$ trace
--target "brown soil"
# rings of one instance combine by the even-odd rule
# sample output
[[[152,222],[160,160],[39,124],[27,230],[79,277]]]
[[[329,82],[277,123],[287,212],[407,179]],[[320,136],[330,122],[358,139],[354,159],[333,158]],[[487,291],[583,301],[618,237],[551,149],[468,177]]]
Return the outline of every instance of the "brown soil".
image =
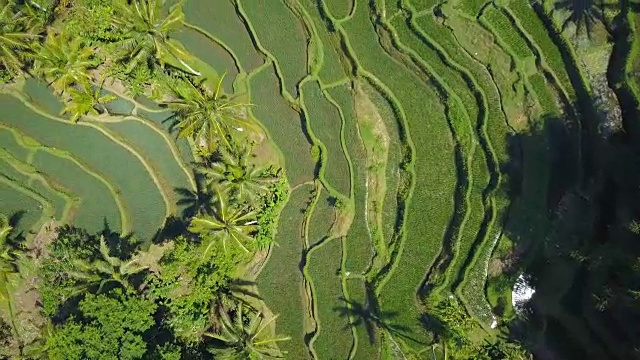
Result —
[[[156,273],[160,273],[160,267],[159,263],[165,252],[173,247],[173,242],[169,241],[160,245],[152,244],[147,251],[142,253],[139,259],[139,264],[142,266],[148,266],[149,271]]]
[[[261,166],[266,166],[273,165],[276,167],[281,167],[283,166],[280,155],[272,142],[265,136],[261,136],[261,141],[256,141],[257,143],[253,151],[255,163]]]
[[[378,251],[384,251],[385,247],[385,241],[382,229],[383,225],[382,210],[385,197],[387,191],[386,174],[386,170],[390,140],[384,121],[375,104],[367,95],[365,90],[356,82],[355,91],[355,105],[358,123],[360,128],[359,133],[366,149],[367,161],[367,173],[366,186],[367,192],[366,215],[370,233],[374,233],[379,229],[377,238],[372,240],[377,244]]]
[[[355,212],[352,204],[345,209],[335,211],[335,217],[334,222],[330,231],[330,236],[333,238],[337,238],[346,236],[353,222],[355,216]]]
[[[57,238],[58,234],[57,228],[58,226],[56,220],[52,219],[43,224],[33,239],[31,245],[30,243],[29,251],[37,261],[46,255],[45,253],[47,246],[51,243]]]
[[[269,254],[268,250],[264,249],[259,251],[254,255],[252,260],[248,263],[242,273],[242,277],[244,280],[253,281],[257,278],[261,271],[267,259]]]

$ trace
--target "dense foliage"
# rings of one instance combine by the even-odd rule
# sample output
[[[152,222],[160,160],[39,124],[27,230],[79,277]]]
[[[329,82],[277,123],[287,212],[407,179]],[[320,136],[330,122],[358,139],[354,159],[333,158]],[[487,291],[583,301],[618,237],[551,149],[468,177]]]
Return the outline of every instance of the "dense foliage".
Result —
[[[126,118],[109,109],[115,100],[132,100],[131,119],[145,121],[141,113],[168,116],[150,126],[168,141],[174,156],[179,150],[162,125],[193,154],[191,189],[177,188],[174,211],[154,238],[138,238],[106,229],[93,233],[67,225],[56,227],[53,218],[36,235],[17,232],[19,214],[0,215],[0,358],[103,359],[268,359],[288,355],[280,347],[295,339],[300,358],[334,347],[350,358],[415,359],[531,359],[530,353],[580,359],[640,359],[640,245],[640,175],[639,26],[637,1],[605,2],[565,0],[457,1],[360,1],[352,9],[341,0],[226,1],[242,31],[225,22],[234,42],[249,34],[243,47],[201,25],[185,24],[182,2],[163,0],[0,0],[0,92],[21,93],[28,78],[45,82],[63,104],[57,121],[98,129],[117,143],[108,126]],[[221,47],[239,75],[230,83],[178,41],[178,32],[186,30]],[[527,307],[515,309],[510,302],[514,280],[524,273],[538,291]],[[274,262],[276,226],[291,191],[297,196],[281,225],[284,247]],[[273,269],[265,278],[262,300],[253,279],[270,256]],[[49,149],[39,144],[27,144],[30,158]],[[297,174],[289,187],[282,160]],[[246,101],[262,100],[259,113]],[[263,307],[280,306],[280,318]],[[30,139],[12,132],[21,146]],[[277,139],[282,151],[265,147]]]
[[[106,81],[119,81],[127,88],[130,96],[144,95],[161,101],[175,113],[174,120],[180,136],[189,137],[193,142],[192,152],[202,157],[196,175],[202,193],[195,195],[195,204],[160,231],[156,239],[141,239],[112,232],[105,223],[105,230],[95,234],[67,225],[54,229],[47,225],[42,235],[49,240],[28,247],[23,244],[24,234],[12,233],[13,221],[2,215],[0,219],[0,357],[67,359],[208,359],[227,345],[218,339],[228,335],[231,317],[239,327],[259,325],[269,320],[259,313],[251,283],[240,279],[243,269],[257,251],[265,251],[272,243],[279,209],[287,199],[287,184],[282,171],[255,163],[252,147],[239,147],[242,142],[250,143],[252,125],[244,105],[220,89],[221,78],[207,83],[219,85],[211,90],[188,63],[192,57],[170,34],[181,26],[184,17],[179,3],[167,10],[164,1],[80,0],[47,3],[9,1],[0,11],[0,70],[3,83],[12,86],[24,77],[33,76],[46,81],[66,104],[61,113],[69,115],[72,122],[82,121],[85,116],[110,116],[107,103],[117,98],[101,89]],[[251,342],[228,344],[241,353],[261,340],[260,350],[275,356],[280,352],[268,336],[272,329],[252,329]],[[38,300],[29,306],[31,328],[16,321],[16,297],[36,291]],[[244,126],[243,133],[230,134],[233,128],[227,121]],[[237,311],[237,303],[245,304],[241,316]],[[181,231],[168,230],[176,225]]]

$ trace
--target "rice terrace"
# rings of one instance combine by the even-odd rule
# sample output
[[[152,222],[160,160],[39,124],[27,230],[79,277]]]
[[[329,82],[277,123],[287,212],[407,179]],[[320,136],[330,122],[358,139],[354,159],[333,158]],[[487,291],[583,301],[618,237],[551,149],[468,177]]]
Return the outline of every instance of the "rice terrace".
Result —
[[[640,0],[0,0],[0,359],[289,359],[293,360],[640,359],[640,109]]]

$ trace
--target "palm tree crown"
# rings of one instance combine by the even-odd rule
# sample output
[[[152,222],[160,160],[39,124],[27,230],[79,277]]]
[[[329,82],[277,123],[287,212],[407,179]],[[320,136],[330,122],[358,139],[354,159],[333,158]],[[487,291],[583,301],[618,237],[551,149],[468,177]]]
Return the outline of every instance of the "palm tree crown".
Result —
[[[90,88],[79,90],[72,88],[69,93],[70,97],[70,101],[61,112],[61,114],[71,113],[71,122],[77,122],[81,117],[88,114],[97,115],[101,113],[108,112],[105,103],[118,99],[114,94],[102,94],[102,88],[97,86],[94,90]]]
[[[89,88],[91,79],[88,70],[97,66],[98,62],[94,56],[94,51],[90,48],[86,46],[81,38],[62,33],[56,34],[50,31],[45,42],[38,47],[35,65],[36,72],[48,81],[51,81],[52,86],[58,91],[65,93],[70,86],[77,84],[85,88]]]
[[[246,117],[245,109],[247,105],[235,101],[234,97],[225,94],[221,91],[222,81],[221,77],[214,92],[199,84],[195,85],[188,81],[179,81],[174,83],[172,87],[176,100],[164,103],[175,112],[174,118],[175,122],[174,126],[179,130],[178,137],[189,137],[197,141],[206,141],[207,149],[212,152],[219,139],[228,145],[226,137],[232,128],[243,131],[245,127],[251,127],[251,123]]]
[[[251,312],[246,318],[242,304],[238,304],[234,312],[235,319],[233,321],[228,313],[224,311],[220,312],[221,328],[219,333],[206,332],[205,336],[215,339],[223,343],[223,347],[210,349],[218,359],[238,360],[277,359],[283,358],[275,345],[279,342],[289,340],[291,337],[281,337],[264,338],[263,333],[268,327],[278,316],[275,316],[265,321],[264,316],[260,313]]]
[[[180,43],[168,37],[170,33],[178,30],[183,23],[184,17],[180,4],[173,6],[166,17],[162,17],[162,1],[154,0],[133,0],[130,5],[125,1],[118,1],[118,9],[121,15],[112,20],[114,26],[125,29],[124,34],[124,40],[118,44],[121,51],[119,60],[127,63],[127,72],[131,72],[135,68],[143,64],[148,65],[157,62],[162,66],[167,64],[199,76],[199,73],[190,67],[185,62],[190,56]]]
[[[74,270],[68,271],[67,275],[80,283],[79,289],[82,289],[98,285],[97,292],[101,292],[105,285],[111,282],[115,282],[127,290],[131,290],[131,285],[129,281],[132,276],[139,273],[148,268],[148,266],[143,266],[139,265],[139,258],[133,258],[125,260],[111,256],[103,235],[100,240],[100,252],[102,259],[89,263],[83,260],[77,259],[73,260]]]
[[[204,255],[217,241],[221,242],[225,251],[227,250],[227,244],[231,242],[233,246],[237,246],[245,252],[249,251],[248,247],[253,247],[253,240],[250,234],[256,230],[256,226],[255,213],[246,208],[229,206],[225,197],[222,193],[218,192],[214,211],[209,215],[200,215],[193,218],[190,223],[189,230],[194,233],[200,234],[202,240],[207,243]]]
[[[22,252],[16,248],[15,244],[9,243],[8,237],[13,228],[10,224],[8,219],[4,214],[0,214],[0,300],[4,299],[8,294],[7,286],[15,280],[14,278],[18,271],[17,261]]]
[[[8,286],[11,281],[11,279],[18,271],[16,264],[16,256],[17,254],[15,250],[8,242],[8,236],[12,229],[8,219],[4,214],[0,214],[0,301],[9,297]]]
[[[220,148],[219,151],[220,158],[215,162],[206,166],[199,166],[198,171],[203,174],[210,184],[218,184],[230,191],[232,196],[236,197],[241,200],[247,201],[251,205],[255,205],[260,196],[267,192],[269,185],[279,181],[269,169],[257,165],[252,161],[252,146],[242,145],[234,145],[229,148]]]
[[[20,11],[16,12],[13,11],[13,4],[10,2],[0,8],[0,66],[6,70],[16,73],[20,72],[24,65],[24,60],[32,55],[30,51],[32,41],[38,38],[37,29],[24,12]]]

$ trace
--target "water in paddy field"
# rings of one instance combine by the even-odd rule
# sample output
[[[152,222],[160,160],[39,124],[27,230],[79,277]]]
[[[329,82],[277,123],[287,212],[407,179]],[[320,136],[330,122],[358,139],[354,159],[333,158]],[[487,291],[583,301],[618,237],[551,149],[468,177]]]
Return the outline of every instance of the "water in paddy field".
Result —
[[[162,224],[165,216],[164,202],[150,175],[138,158],[95,128],[81,124],[75,125],[57,117],[61,104],[42,83],[28,82],[26,90],[29,97],[39,99],[35,106],[43,111],[47,116],[35,112],[21,102],[18,98],[8,95],[0,95],[0,105],[7,115],[0,120],[0,124],[13,128],[64,156],[72,157],[99,176],[103,182],[111,185],[113,193],[109,196],[120,196],[123,207],[124,216],[133,224],[131,230],[141,239],[151,238]],[[59,169],[54,168],[49,170],[52,176],[59,176],[61,185],[72,181],[67,174],[61,173]],[[93,219],[91,229],[104,224],[102,213],[90,215]],[[82,201],[96,201],[92,195]],[[108,211],[99,207],[95,209],[103,213]],[[98,191],[110,193],[102,188]],[[88,216],[83,213],[78,216]]]

